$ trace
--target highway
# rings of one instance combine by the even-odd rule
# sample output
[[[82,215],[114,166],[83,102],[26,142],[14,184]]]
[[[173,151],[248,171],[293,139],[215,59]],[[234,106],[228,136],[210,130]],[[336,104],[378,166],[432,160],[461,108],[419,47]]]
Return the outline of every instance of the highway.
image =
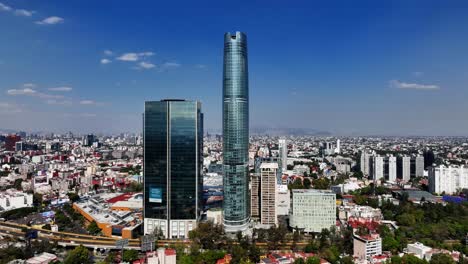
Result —
[[[116,249],[115,244],[120,238],[97,236],[82,234],[63,232],[54,232],[54,231],[31,227],[11,222],[6,221],[4,222],[0,222],[0,234],[15,237],[24,237],[25,233],[23,232],[24,228],[38,231],[38,239],[45,239],[53,241],[57,241],[59,245],[66,246],[75,246],[82,245],[91,249],[97,248]],[[186,245],[192,244],[190,240],[158,240],[158,246],[179,245],[181,244]],[[140,250],[140,239],[129,239],[129,245],[125,248]],[[280,249],[289,248],[292,246],[293,242],[289,241],[280,244]],[[269,245],[265,242],[256,242],[257,247],[265,248]],[[307,245],[308,241],[301,241],[296,243],[296,245],[302,247]],[[238,244],[236,241],[232,244]]]

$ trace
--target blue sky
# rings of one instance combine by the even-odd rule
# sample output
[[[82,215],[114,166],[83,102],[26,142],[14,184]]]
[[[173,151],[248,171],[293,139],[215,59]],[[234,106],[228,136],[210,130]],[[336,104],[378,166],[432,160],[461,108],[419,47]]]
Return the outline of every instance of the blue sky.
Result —
[[[214,130],[221,127],[222,66],[223,33],[242,31],[248,35],[251,127],[284,127],[321,129],[340,135],[468,135],[468,3],[463,1],[347,1],[318,2],[312,1],[116,1],[69,0],[65,1],[0,0],[0,127],[33,131],[119,132],[141,130],[141,116],[144,101],[166,98],[180,98],[200,100],[204,111],[206,128]]]

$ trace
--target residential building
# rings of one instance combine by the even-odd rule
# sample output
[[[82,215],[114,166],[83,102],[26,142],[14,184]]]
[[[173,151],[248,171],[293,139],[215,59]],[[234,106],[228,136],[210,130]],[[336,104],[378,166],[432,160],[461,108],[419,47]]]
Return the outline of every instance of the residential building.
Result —
[[[384,178],[384,158],[381,156],[375,156],[374,159],[374,168],[373,179],[375,180],[379,180],[382,178]]]
[[[391,156],[387,159],[389,160],[388,165],[389,166],[388,181],[392,182],[396,182],[397,176],[397,159],[395,156]]]
[[[0,193],[0,212],[2,212],[20,208],[28,207],[32,207],[33,203],[33,195],[12,189],[9,189],[5,191]]]
[[[296,189],[292,191],[292,204],[290,216],[290,226],[293,228],[297,228],[301,229],[305,232],[321,232],[322,229],[328,229],[336,224],[336,194],[328,190],[302,189]]]
[[[423,177],[424,175],[424,157],[420,155],[418,155],[415,159],[415,176],[418,177]]]
[[[200,103],[195,101],[175,100],[166,100],[145,102],[144,125],[143,131],[144,137],[144,234],[153,233],[156,229],[160,229],[166,238],[187,238],[188,232],[195,228],[202,211],[202,178],[201,174],[203,159],[202,151],[203,139],[203,116]]]
[[[250,182],[251,186],[251,218],[254,219],[258,220],[260,217],[260,174],[258,173],[252,173]]]
[[[239,32],[234,33],[236,34],[226,33],[224,37],[224,56],[223,79],[223,155],[224,187],[224,200],[223,204],[224,214],[224,224],[226,232],[232,232],[245,231],[248,227],[250,220],[249,197],[248,183],[249,179],[249,158],[248,154],[249,146],[249,104],[247,42],[246,34]]]
[[[269,225],[273,226],[278,224],[276,210],[276,199],[277,183],[277,179],[278,163],[262,163],[260,167],[261,188],[260,195],[260,223],[263,225]]]
[[[443,194],[441,193],[451,194],[455,194],[462,189],[468,188],[468,168],[463,166],[452,166],[446,167],[442,165],[439,167],[430,167],[429,172],[429,191],[432,193]]]
[[[378,233],[374,234],[360,236],[356,234],[353,235],[353,256],[361,260],[366,260],[376,255],[382,255],[382,241]]]
[[[410,180],[411,170],[410,168],[411,164],[411,159],[409,156],[405,156],[403,157],[402,158],[402,180],[404,181],[408,181]]]

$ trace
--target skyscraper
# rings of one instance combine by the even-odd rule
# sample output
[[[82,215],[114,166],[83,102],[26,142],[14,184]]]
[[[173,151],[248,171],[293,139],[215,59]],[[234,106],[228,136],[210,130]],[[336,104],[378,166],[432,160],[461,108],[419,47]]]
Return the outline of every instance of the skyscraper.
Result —
[[[226,33],[224,37],[223,91],[223,156],[224,186],[224,225],[227,232],[234,232],[247,230],[250,220],[249,198],[248,181],[248,157],[249,135],[248,65],[247,56],[247,36],[239,31],[234,34]]]
[[[281,171],[283,171],[287,170],[287,157],[288,151],[287,140],[285,139],[279,139],[279,163]]]
[[[166,238],[186,238],[191,230],[195,228],[202,209],[202,174],[203,116],[200,102],[179,100],[145,101],[144,126],[143,130],[144,138],[144,233],[149,235],[159,228]]]

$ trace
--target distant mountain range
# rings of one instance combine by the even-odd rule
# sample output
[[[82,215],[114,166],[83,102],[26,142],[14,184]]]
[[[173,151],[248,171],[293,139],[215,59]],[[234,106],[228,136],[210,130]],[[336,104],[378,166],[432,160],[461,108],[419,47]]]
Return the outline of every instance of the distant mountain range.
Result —
[[[250,135],[259,135],[282,136],[289,136],[287,135],[296,136],[330,136],[333,134],[330,132],[321,130],[305,128],[288,128],[268,127],[254,127],[250,129]],[[219,129],[206,129],[205,133],[206,132],[210,134],[222,134],[222,131]]]

